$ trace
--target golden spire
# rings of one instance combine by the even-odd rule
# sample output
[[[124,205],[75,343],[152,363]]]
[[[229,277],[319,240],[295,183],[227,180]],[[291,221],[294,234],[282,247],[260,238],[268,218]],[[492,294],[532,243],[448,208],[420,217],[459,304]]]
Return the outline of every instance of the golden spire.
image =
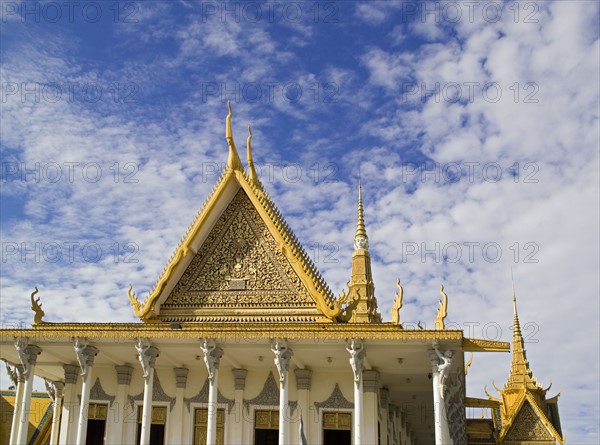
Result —
[[[514,319],[512,347],[512,358],[511,369],[508,381],[505,387],[524,387],[526,386],[532,389],[538,388],[538,385],[534,378],[527,359],[526,357],[526,353],[518,316],[515,288],[513,278],[512,284]]]
[[[359,186],[358,190],[359,194],[358,199],[358,218],[357,227],[354,239],[355,250],[361,249],[368,250],[368,239],[364,222],[364,214],[362,198],[362,185],[359,179]]]
[[[226,118],[226,138],[229,148],[229,154],[227,164],[227,168],[231,170],[236,170],[243,171],[243,166],[240,159],[236,149],[233,137],[232,130],[231,122],[232,114],[232,109],[229,100],[228,102],[228,114]]]
[[[368,238],[366,232],[363,213],[362,194],[362,187],[359,181],[358,214],[358,221],[356,233],[354,239],[354,251],[352,255],[352,268],[349,289],[355,304],[351,310],[349,321],[356,323],[381,323],[381,316],[377,309],[377,302],[374,293],[374,285],[372,276],[370,255],[368,249]]]
[[[248,126],[247,150],[248,175],[250,183],[256,185],[254,186],[259,186],[260,184],[254,165],[252,154],[252,150],[251,146],[252,136],[251,127],[249,123]]]
[[[505,384],[503,389],[499,389],[494,386],[501,396],[498,400],[500,407],[500,417],[501,425],[498,437],[498,443],[505,443],[505,439],[514,429],[515,422],[525,419],[532,427],[529,433],[534,435],[537,440],[544,439],[545,443],[549,432],[559,444],[564,444],[564,437],[560,436],[560,421],[553,415],[545,398],[546,390],[536,381],[530,368],[526,355],[525,347],[518,316],[515,287],[513,277],[512,283],[514,321],[512,347],[512,357],[511,368],[508,380]],[[533,425],[538,425],[541,429],[534,433]],[[532,412],[538,419],[530,419]],[[522,438],[519,433],[514,432],[518,437]],[[527,409],[526,405],[531,405]]]

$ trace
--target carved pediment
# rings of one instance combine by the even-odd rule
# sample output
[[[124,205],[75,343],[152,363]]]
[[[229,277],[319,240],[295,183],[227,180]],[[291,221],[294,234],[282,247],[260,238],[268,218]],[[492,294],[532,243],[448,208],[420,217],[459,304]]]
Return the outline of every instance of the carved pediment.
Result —
[[[243,189],[240,189],[219,218],[169,296],[161,306],[159,317],[164,319],[178,315],[177,320],[185,320],[184,315],[198,316],[211,314],[218,308],[221,315],[227,315],[227,308],[232,309],[238,316],[243,309],[281,309],[285,308],[304,309],[304,314],[318,314],[316,303],[296,273]]]
[[[532,407],[529,402],[526,401],[517,414],[505,438],[505,441],[550,441],[554,444],[554,438]]]

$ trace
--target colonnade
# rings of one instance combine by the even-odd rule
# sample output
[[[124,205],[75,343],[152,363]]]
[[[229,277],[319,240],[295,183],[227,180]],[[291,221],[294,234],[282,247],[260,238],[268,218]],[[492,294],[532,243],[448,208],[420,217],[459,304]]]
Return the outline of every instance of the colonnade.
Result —
[[[389,443],[412,444],[413,438],[408,427],[406,417],[398,407],[389,404],[387,389],[379,387],[379,373],[375,370],[365,368],[366,349],[361,340],[352,338],[345,343],[349,356],[349,364],[353,375],[354,401],[352,432],[354,445],[378,443],[380,427],[385,439],[381,443],[387,444],[390,431],[396,438]],[[63,364],[65,381],[48,382],[47,387],[54,405],[50,444],[85,444],[88,420],[87,410],[89,405],[94,361],[100,350],[83,339],[78,338],[73,342],[78,365]],[[21,363],[15,366],[17,377],[16,398],[9,445],[26,445],[34,372],[38,355],[42,353],[42,349],[25,338],[18,338],[15,344]],[[430,352],[433,388],[436,444],[452,444],[444,400],[446,384],[453,354],[447,351],[440,352],[435,344]],[[284,339],[273,339],[270,345],[279,377],[279,444],[291,444],[290,429],[290,416],[288,411],[289,393],[289,366],[294,352]],[[153,385],[156,361],[161,352],[147,339],[139,339],[135,345],[144,380],[143,405],[141,419],[141,445],[149,445],[152,419]],[[217,417],[219,365],[224,352],[213,339],[201,339],[200,346],[208,374],[209,390],[208,398],[207,445],[215,445],[217,441]],[[312,370],[296,368],[295,373],[298,392],[298,404],[303,414],[309,412],[309,396]],[[116,365],[118,387],[115,396],[122,407],[126,402],[127,387],[130,383],[133,367],[126,365]],[[247,369],[234,369],[236,402],[241,402]],[[178,398],[182,400],[188,372],[187,368],[175,368]],[[112,430],[107,438],[108,443],[120,443],[124,434],[121,426]],[[81,397],[78,416],[73,410],[77,396],[75,388],[78,375],[82,377]],[[380,418],[380,407],[385,414]],[[59,432],[59,418],[62,425]],[[301,440],[305,434],[300,431]]]

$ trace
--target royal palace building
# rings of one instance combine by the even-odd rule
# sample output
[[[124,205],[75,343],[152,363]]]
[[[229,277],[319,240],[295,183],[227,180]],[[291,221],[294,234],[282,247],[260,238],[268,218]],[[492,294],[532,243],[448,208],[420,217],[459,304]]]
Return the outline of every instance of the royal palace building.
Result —
[[[445,329],[448,299],[443,286],[433,329],[404,329],[401,317],[403,290],[399,280],[390,322],[383,322],[375,298],[368,238],[363,216],[362,193],[358,185],[358,218],[347,290],[335,297],[260,182],[252,159],[250,127],[247,145],[247,166],[242,165],[231,131],[231,107],[225,123],[229,154],[225,169],[148,295],[141,302],[131,286],[127,293],[139,323],[55,323],[45,320],[39,297],[30,295],[34,317],[32,328],[1,330],[0,352],[15,386],[11,391],[2,391],[2,418],[7,444],[155,444],[325,444],[330,445],[563,444],[556,397],[547,399],[546,390],[536,382],[527,360],[514,297],[514,335],[511,343],[465,337],[461,330]],[[465,397],[465,381],[472,353],[511,352],[512,362],[506,385],[484,400]],[[33,392],[34,375],[45,379],[48,395]],[[481,418],[466,418],[467,407],[478,408],[489,414]],[[45,411],[32,419],[35,408]],[[37,399],[50,397],[43,405]]]

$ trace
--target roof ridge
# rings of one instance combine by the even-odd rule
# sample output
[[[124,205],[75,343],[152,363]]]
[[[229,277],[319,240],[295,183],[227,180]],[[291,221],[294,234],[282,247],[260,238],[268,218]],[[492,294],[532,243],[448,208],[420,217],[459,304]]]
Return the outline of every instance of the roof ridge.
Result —
[[[157,290],[159,284],[166,274],[181,247],[191,234],[195,225],[202,214],[215,194],[220,185],[231,171],[226,166],[223,170],[219,178],[204,201],[202,205],[196,213],[192,221],[169,258],[158,278],[142,303],[142,306],[144,306],[149,297]]]
[[[307,274],[314,282],[317,290],[322,293],[329,303],[335,303],[335,297],[325,280],[291,228],[274,202],[266,190],[262,188],[253,187],[252,183],[249,182],[252,190],[258,199],[265,208],[268,215],[272,218],[276,228],[279,232],[285,242],[289,243],[293,254],[300,259],[304,270]]]

